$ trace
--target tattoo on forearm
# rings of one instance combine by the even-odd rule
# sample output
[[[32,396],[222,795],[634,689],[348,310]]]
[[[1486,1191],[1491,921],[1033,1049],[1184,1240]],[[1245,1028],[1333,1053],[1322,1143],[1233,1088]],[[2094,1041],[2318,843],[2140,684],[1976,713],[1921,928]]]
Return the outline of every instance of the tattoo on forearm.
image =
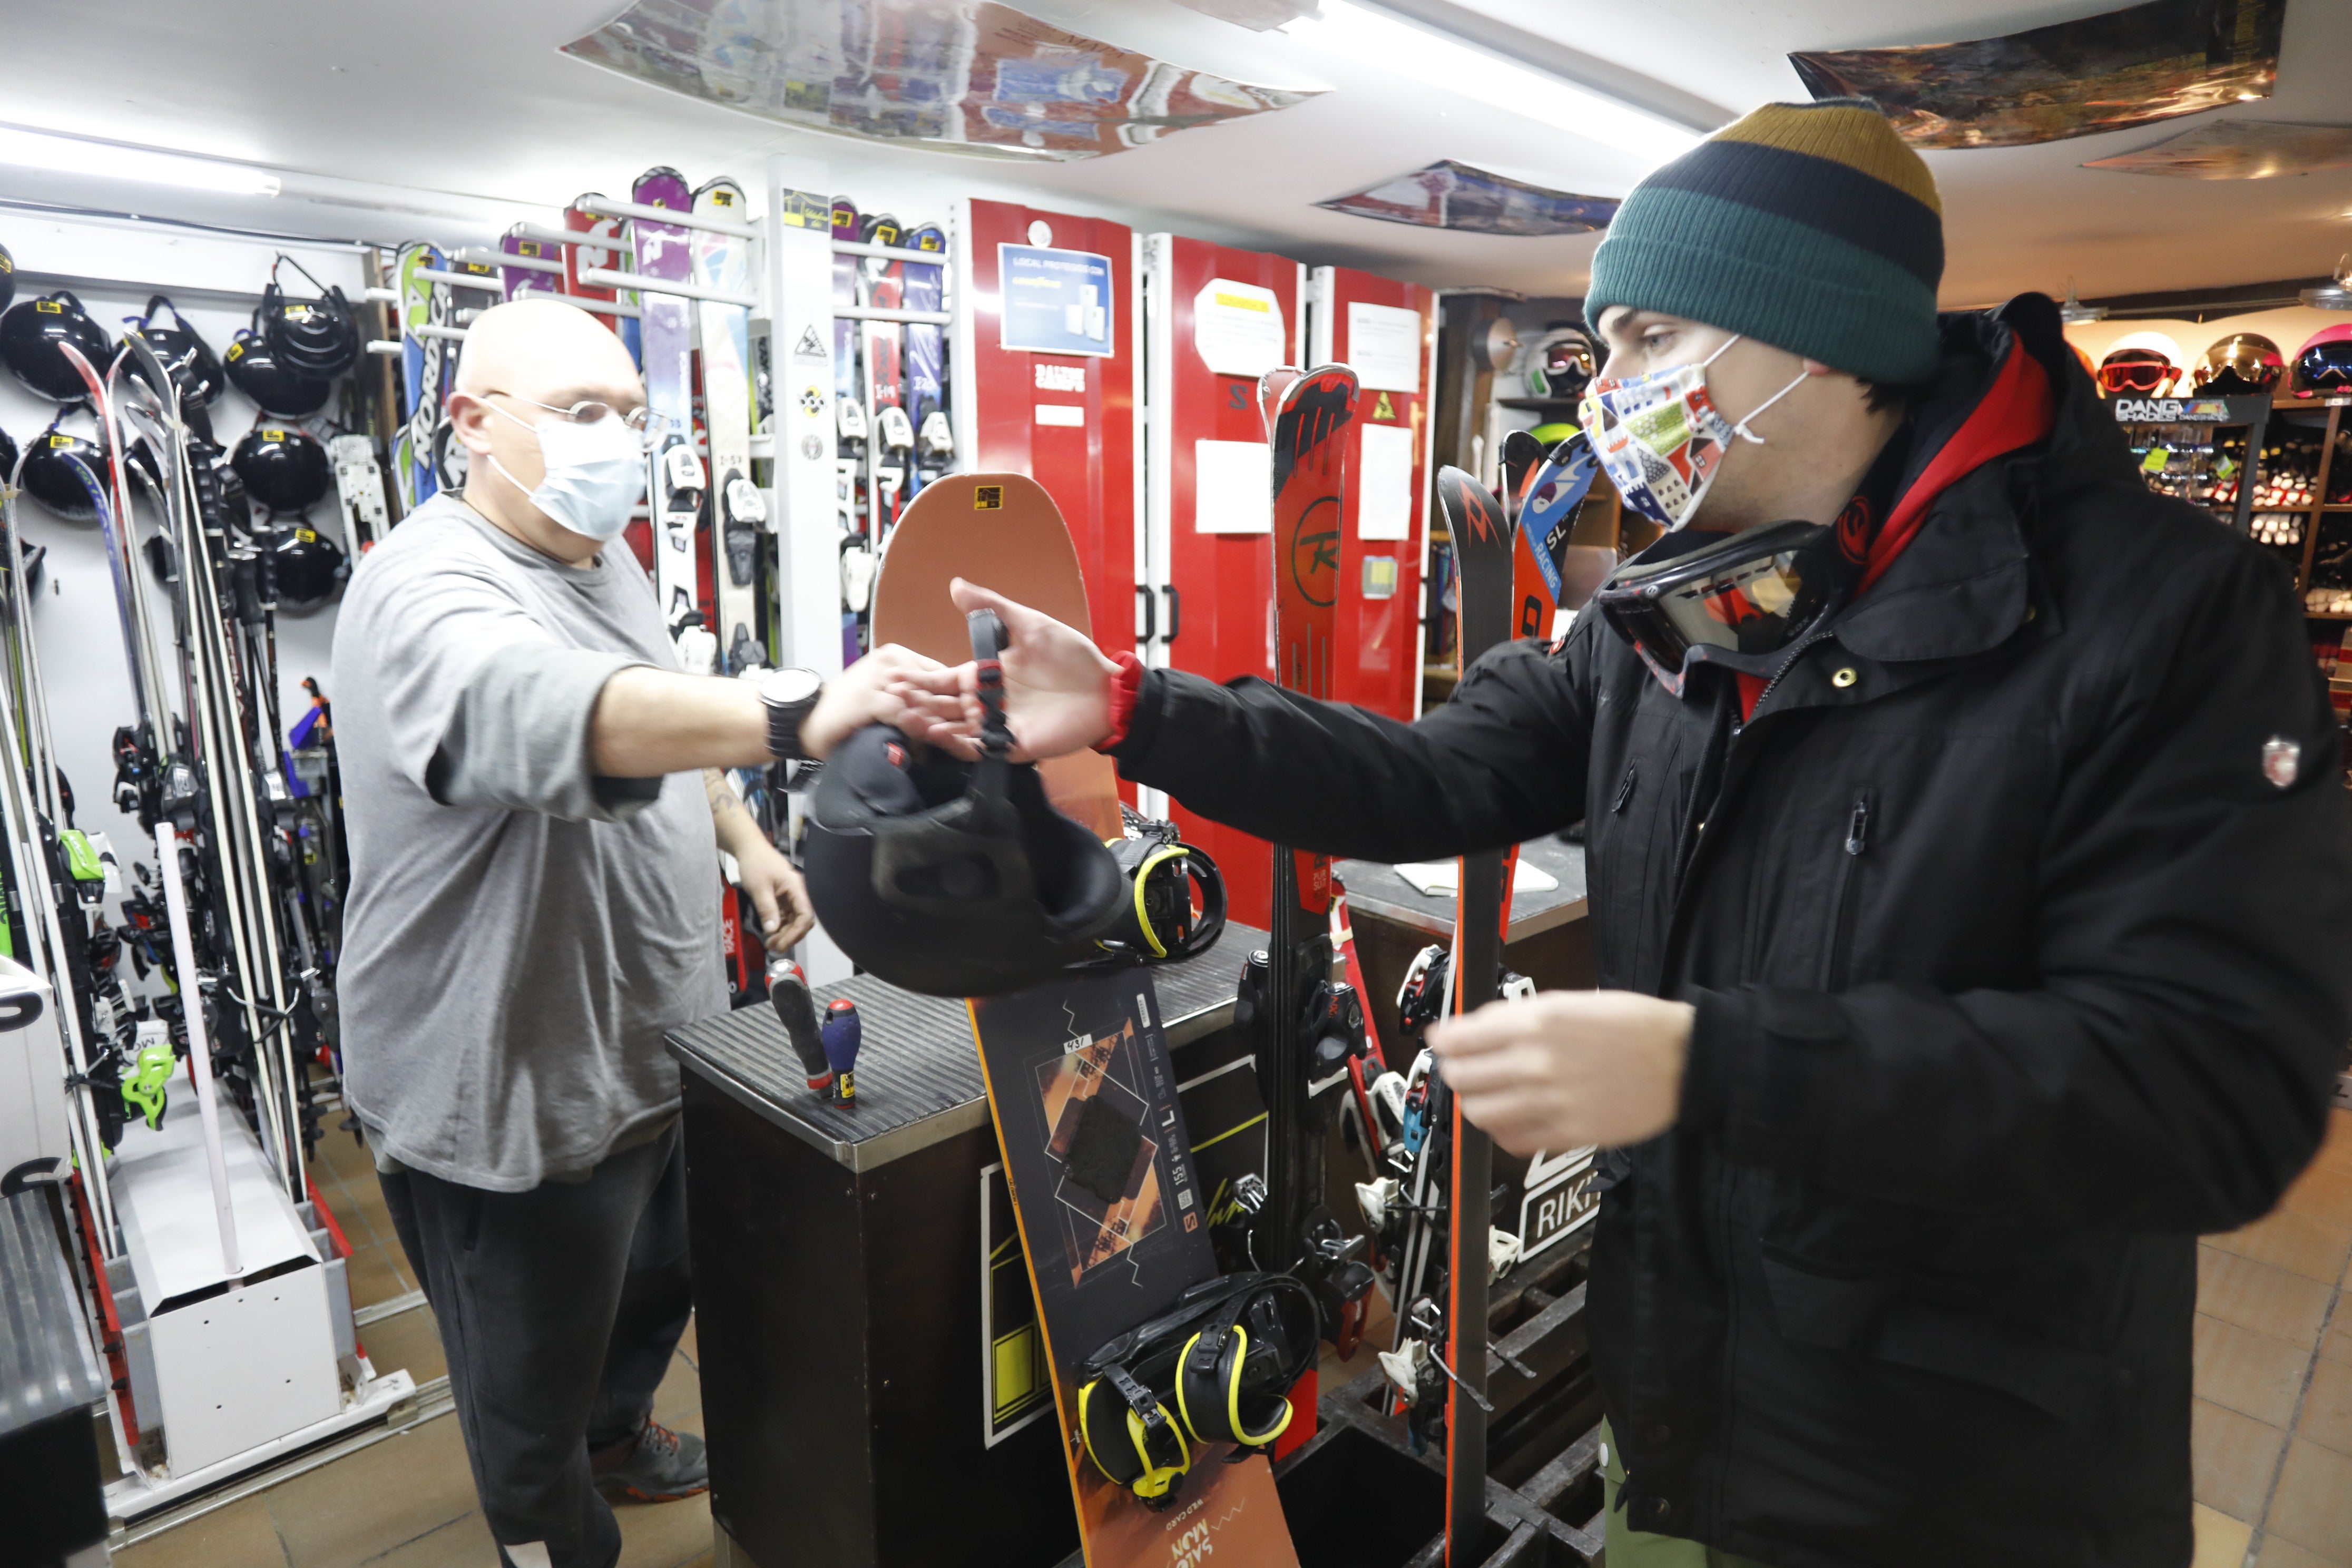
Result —
[[[709,767],[702,773],[708,800],[719,837],[723,846],[729,844],[737,833],[747,827],[756,832],[757,826],[720,770]]]

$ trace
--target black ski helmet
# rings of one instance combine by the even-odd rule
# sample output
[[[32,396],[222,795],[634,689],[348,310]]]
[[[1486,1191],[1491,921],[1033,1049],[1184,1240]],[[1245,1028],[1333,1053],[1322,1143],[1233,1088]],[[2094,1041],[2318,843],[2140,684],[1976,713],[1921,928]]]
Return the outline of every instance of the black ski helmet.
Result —
[[[1001,624],[984,610],[971,616],[973,649],[981,668],[985,754],[975,763],[937,754],[920,762],[899,730],[874,724],[852,735],[829,761],[817,784],[807,836],[804,870],[812,900],[828,934],[859,966],[902,988],[942,997],[989,994],[1027,985],[1062,968],[1103,956],[1096,942],[1120,913],[1128,885],[1109,850],[1087,829],[1050,805],[1036,766],[1008,762],[1011,736],[1002,713]]]
[[[263,337],[250,326],[238,331],[224,357],[228,381],[268,414],[282,418],[305,418],[323,409],[332,390],[330,382],[297,372],[281,362]]]
[[[20,450],[12,437],[4,430],[0,430],[0,485],[12,483]]]
[[[97,521],[100,509],[79,468],[85,468],[103,493],[107,471],[103,449],[96,443],[63,431],[54,423],[40,436],[34,438],[23,461],[19,479],[22,489],[51,514],[69,521],[86,523]]]
[[[61,353],[59,345],[69,343],[81,353],[95,372],[102,376],[112,361],[113,348],[104,331],[86,312],[72,293],[61,291],[17,302],[0,314],[0,359],[25,386],[43,397],[59,403],[77,403],[89,396],[87,382]]]
[[[130,350],[129,339],[142,339],[167,371],[177,388],[184,409],[207,406],[216,401],[227,385],[220,359],[165,295],[152,295],[142,315],[127,319],[124,349],[131,373],[144,382],[148,374],[142,361]],[[170,312],[170,325],[156,323],[158,310]]]
[[[1578,398],[1597,372],[1600,357],[1591,336],[1580,327],[1555,323],[1529,347],[1525,378],[1528,394],[1534,397],[1567,400]]]
[[[323,498],[332,480],[331,466],[321,443],[300,428],[257,425],[237,442],[230,462],[251,497],[275,512],[301,513]]]
[[[277,602],[281,608],[300,612],[315,609],[332,598],[349,574],[349,564],[343,552],[331,539],[303,524],[278,528],[269,548],[274,570]]]
[[[345,295],[340,288],[321,288],[319,297],[305,300],[289,297],[278,280],[278,268],[289,264],[317,289],[319,281],[290,258],[282,255],[274,262],[257,317],[260,332],[278,363],[299,374],[328,382],[349,372],[356,364],[361,350],[360,335]]]
[[[15,265],[13,258],[5,246],[0,246],[0,311],[5,311],[13,301],[16,289]]]

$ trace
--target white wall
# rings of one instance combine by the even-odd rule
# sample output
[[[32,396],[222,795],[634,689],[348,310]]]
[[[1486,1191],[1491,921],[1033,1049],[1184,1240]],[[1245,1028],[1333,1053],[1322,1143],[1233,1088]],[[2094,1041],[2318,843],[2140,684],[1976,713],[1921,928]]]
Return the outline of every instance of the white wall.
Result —
[[[112,805],[110,742],[116,726],[134,721],[135,710],[106,550],[98,525],[66,522],[21,495],[15,509],[26,541],[47,548],[41,593],[33,617],[58,763],[76,790],[79,826],[109,834],[122,861],[153,861],[152,840]],[[0,212],[0,240],[17,261],[17,300],[67,287],[112,335],[144,309],[151,292],[166,292],[219,354],[257,302],[276,247],[265,242],[100,221],[38,219]],[[332,699],[329,656],[335,612],[331,605],[306,616],[279,612],[277,631],[282,718],[289,727],[309,709],[299,680],[314,675]],[[0,426],[21,446],[43,433],[58,409],[0,371]],[[290,251],[323,280],[355,291],[361,279],[357,253],[306,244]],[[210,410],[216,437],[230,447],[260,417],[255,406],[233,388]],[[343,542],[332,491],[311,514],[314,526]],[[161,647],[169,647],[168,600],[160,590],[150,595]],[[89,438],[95,432],[88,414],[68,415],[64,428]],[[157,523],[136,499],[138,537],[152,536]]]

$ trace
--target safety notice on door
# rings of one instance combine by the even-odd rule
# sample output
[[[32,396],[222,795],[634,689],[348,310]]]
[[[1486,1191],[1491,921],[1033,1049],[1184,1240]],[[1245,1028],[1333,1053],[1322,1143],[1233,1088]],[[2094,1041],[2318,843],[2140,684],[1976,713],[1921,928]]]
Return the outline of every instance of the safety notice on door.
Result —
[[[1288,342],[1281,304],[1274,291],[1265,287],[1214,278],[1194,296],[1193,335],[1197,353],[1211,373],[1255,378],[1287,361]]]

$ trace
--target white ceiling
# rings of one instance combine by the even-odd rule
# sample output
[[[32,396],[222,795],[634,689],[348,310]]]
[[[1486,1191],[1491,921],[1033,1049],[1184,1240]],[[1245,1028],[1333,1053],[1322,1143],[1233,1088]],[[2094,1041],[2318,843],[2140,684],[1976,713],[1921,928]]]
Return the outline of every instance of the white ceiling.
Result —
[[[1530,240],[1415,229],[1319,210],[1311,205],[1447,157],[1583,194],[1622,195],[1645,163],[1511,113],[1479,79],[1444,88],[1318,53],[1279,33],[1257,34],[1162,0],[1027,0],[1019,8],[1073,31],[1244,81],[1333,89],[1296,107],[1088,163],[1022,166],[804,133],[622,79],[559,55],[556,46],[608,20],[620,0],[404,0],[399,6],[333,3],[289,10],[277,0],[80,0],[71,6],[14,1],[2,120],[15,124],[255,162],[286,173],[278,199],[222,197],[0,168],[0,200],[54,202],[320,236],[474,239],[592,189],[617,195],[649,163],[756,177],[765,154],[782,152],[828,159],[835,188],[917,221],[959,194],[1005,195],[1439,284],[1486,284],[1550,295],[1580,292],[1596,236]],[[2189,181],[2085,170],[2083,162],[2153,144],[2201,118],[2032,147],[1927,153],[1946,201],[1948,305],[1984,303],[2027,287],[2097,296],[2321,274],[2352,246],[2352,169],[2258,182]],[[1735,109],[1803,97],[1788,50],[1948,41],[2000,34],[2108,9],[2113,0],[1922,0],[1900,8],[1864,0],[1468,0],[1470,8]],[[2311,123],[2352,121],[2352,34],[2343,0],[2289,0],[2278,95],[2222,115]]]

